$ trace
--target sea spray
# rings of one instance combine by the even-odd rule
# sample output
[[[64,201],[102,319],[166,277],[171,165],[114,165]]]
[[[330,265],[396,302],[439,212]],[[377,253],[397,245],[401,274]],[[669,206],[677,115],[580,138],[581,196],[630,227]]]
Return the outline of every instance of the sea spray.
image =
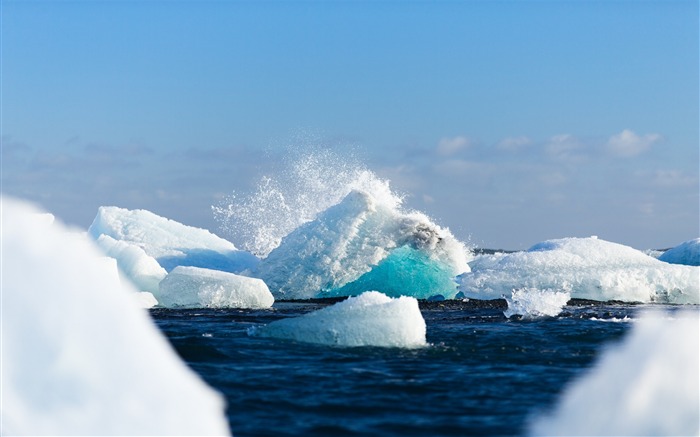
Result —
[[[392,208],[400,207],[403,198],[391,190],[388,181],[380,178],[357,160],[351,157],[342,157],[328,150],[316,150],[309,153],[286,159],[286,167],[273,176],[263,176],[253,192],[246,194],[233,193],[212,208],[215,217],[225,235],[239,247],[261,257],[265,257],[280,244],[282,238],[301,225],[315,219],[319,213],[336,204],[352,191],[359,190],[369,192],[382,203]]]
[[[526,319],[545,317],[554,317],[558,315],[570,299],[570,294],[566,291],[542,290],[531,288],[513,290],[510,297],[504,296],[509,307],[504,311],[504,315],[509,318],[515,315],[519,315]]]
[[[224,230],[237,245],[262,257],[264,261],[249,273],[264,280],[277,299],[356,295],[369,290],[377,290],[391,296],[408,295],[423,299],[438,293],[450,298],[457,294],[455,276],[469,270],[470,251],[446,229],[439,226],[424,214],[402,209],[402,197],[390,189],[389,182],[380,178],[353,159],[343,159],[331,151],[315,151],[290,161],[288,168],[274,177],[263,177],[254,193],[244,196],[232,195],[213,210]]]

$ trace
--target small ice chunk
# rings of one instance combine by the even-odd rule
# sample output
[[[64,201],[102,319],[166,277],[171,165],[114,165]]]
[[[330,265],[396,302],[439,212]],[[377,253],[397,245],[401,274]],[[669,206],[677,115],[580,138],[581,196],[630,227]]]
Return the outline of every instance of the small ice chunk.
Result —
[[[267,286],[262,280],[220,271],[195,267],[179,266],[170,272],[160,283],[156,297],[160,306],[169,307],[198,307],[221,308],[270,308],[275,301]]]
[[[642,435],[695,436],[700,435],[700,371],[700,320],[697,309],[676,311],[673,315],[652,312],[644,314],[639,320],[634,322],[630,332],[623,342],[605,350],[594,367],[566,389],[554,411],[549,415],[537,417],[531,424],[529,434],[535,436],[572,435]]]
[[[526,319],[544,317],[554,317],[558,315],[570,299],[570,294],[565,291],[561,291],[530,289],[517,289],[512,292],[511,296],[504,296],[507,302],[508,308],[504,311],[504,315],[509,318],[515,315],[520,315]]]
[[[336,304],[299,317],[279,320],[264,326],[252,328],[248,334],[264,337],[270,337],[310,343],[351,347],[358,346],[369,346],[413,348],[426,346],[426,325],[418,306],[418,301],[412,297],[391,298],[377,291],[369,291]]]

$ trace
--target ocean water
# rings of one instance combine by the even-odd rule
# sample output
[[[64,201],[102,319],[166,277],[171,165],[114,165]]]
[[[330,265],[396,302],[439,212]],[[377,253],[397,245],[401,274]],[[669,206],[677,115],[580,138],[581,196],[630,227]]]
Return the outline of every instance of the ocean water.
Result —
[[[247,329],[287,317],[295,317],[329,305],[333,300],[307,301],[278,301],[268,310],[211,309],[151,309],[153,318],[183,359],[212,386],[224,394],[228,404],[227,415],[232,432],[238,436],[315,436],[364,435],[405,436],[524,435],[529,419],[553,406],[566,384],[590,367],[603,348],[620,340],[630,328],[637,313],[651,306],[673,310],[674,306],[628,304],[572,300],[558,316],[533,319],[506,318],[503,313],[507,306],[505,300],[421,302],[421,311],[426,322],[429,347],[417,349],[362,347],[358,348],[332,347],[248,336]]]

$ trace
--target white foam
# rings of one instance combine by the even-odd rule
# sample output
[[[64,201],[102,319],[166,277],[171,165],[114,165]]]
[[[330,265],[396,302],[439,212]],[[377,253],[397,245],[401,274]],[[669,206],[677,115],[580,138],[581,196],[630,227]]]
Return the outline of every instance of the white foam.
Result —
[[[251,253],[237,250],[234,244],[215,235],[204,229],[188,226],[144,210],[131,210],[115,207],[103,207],[99,208],[98,213],[88,231],[91,236],[96,240],[103,234],[115,239],[141,248],[148,256],[153,257],[167,272],[179,265],[196,266],[237,273],[254,267],[258,261]]]
[[[224,435],[229,433],[222,397],[204,384],[201,379],[182,362],[144,310],[137,308],[132,297],[136,290],[127,283],[121,284],[105,270],[109,268],[95,244],[84,236],[70,232],[58,222],[51,225],[32,219],[37,210],[15,199],[2,196],[2,227],[0,233],[3,255],[1,338],[2,344],[1,371],[3,434],[15,435]]]
[[[302,342],[341,346],[371,346],[412,348],[426,346],[426,325],[419,309],[417,299],[408,297],[392,298],[375,291],[371,291],[299,317],[279,320],[264,326],[253,328],[248,332],[252,335],[291,340]]]
[[[178,266],[169,273],[160,283],[156,297],[160,306],[167,307],[186,307],[195,308],[199,307],[220,308],[269,308],[274,303],[274,299],[267,286],[262,280],[215,270],[193,267]]]
[[[645,314],[632,325],[631,331],[622,343],[607,348],[593,368],[566,389],[552,414],[536,418],[530,427],[530,434],[535,436],[546,435],[643,435],[696,436],[700,434],[700,320],[697,309],[680,312],[671,320],[662,314],[654,313]]]
[[[603,301],[618,300],[633,302],[645,302],[690,303],[695,304],[700,303],[700,267],[667,264],[630,247],[594,238],[566,238],[539,243],[525,252],[480,256],[471,263],[471,271],[460,276],[460,290],[468,297],[480,299],[492,299],[511,295],[512,290],[526,288],[569,291],[571,297]]]
[[[622,317],[624,318],[618,318],[614,317],[610,318],[600,318],[592,317],[588,320],[595,321],[596,321],[608,323],[628,323],[636,320],[627,316]]]
[[[570,299],[570,294],[565,291],[542,290],[536,289],[520,289],[513,290],[511,296],[504,296],[509,307],[504,311],[504,315],[509,318],[515,315],[520,315],[524,318],[554,317],[560,313]]]
[[[437,293],[451,298],[457,293],[454,276],[467,270],[467,249],[449,231],[434,224],[423,214],[402,212],[392,203],[387,204],[366,191],[352,191],[342,201],[323,212],[317,219],[301,226],[285,237],[281,244],[261,261],[254,275],[262,278],[277,297],[301,299],[331,295],[354,295],[371,289],[394,295],[410,295],[424,299]]]
[[[659,256],[658,259],[667,263],[687,265],[692,266],[700,266],[700,238],[690,240],[686,241],[668,250]]]

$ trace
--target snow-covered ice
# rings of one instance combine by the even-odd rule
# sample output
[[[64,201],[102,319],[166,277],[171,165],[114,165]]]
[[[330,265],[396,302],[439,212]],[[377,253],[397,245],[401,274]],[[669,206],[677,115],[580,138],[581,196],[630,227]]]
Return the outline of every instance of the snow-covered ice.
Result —
[[[37,210],[21,201],[2,196],[2,226],[0,232],[3,255],[1,338],[2,343],[1,366],[2,405],[1,410],[3,434],[12,435],[229,435],[222,397],[210,388],[183,363],[143,309],[137,308],[131,296],[137,291],[129,284],[119,282],[113,263],[105,263],[103,253],[84,235],[68,231],[60,222],[52,223],[36,219]]]
[[[253,268],[258,263],[258,258],[247,252],[238,250],[232,243],[215,235],[204,229],[188,226],[145,210],[131,210],[115,207],[102,206],[99,210],[87,233],[97,240],[102,235],[107,235],[113,239],[132,244],[140,248],[149,256],[154,258],[167,272],[180,265],[201,267],[237,273]]]
[[[660,260],[668,263],[694,266],[700,266],[700,238],[690,240],[686,241],[666,251],[657,258]]]
[[[169,273],[160,283],[159,290],[155,295],[160,306],[169,307],[247,308],[258,309],[271,307],[274,302],[274,298],[267,286],[262,280],[220,271],[195,267],[178,266]]]
[[[423,298],[438,294],[451,298],[457,293],[455,276],[468,270],[468,250],[449,231],[438,226],[423,214],[402,212],[398,207],[398,200],[378,198],[367,192],[354,190],[339,203],[322,212],[316,219],[295,229],[262,261],[253,275],[263,279],[277,298],[302,298],[354,295],[370,290],[376,290],[391,296],[405,295]]]
[[[617,300],[632,302],[657,302],[683,304],[700,304],[700,267],[667,264],[627,246],[590,237],[586,238],[569,238],[550,240],[537,244],[527,251],[506,254],[484,255],[478,257],[470,263],[471,271],[459,276],[460,289],[467,297],[481,299],[492,299],[511,295],[514,290],[525,288],[568,292],[572,298],[582,298],[602,301]]]
[[[392,298],[375,291],[369,291],[325,308],[294,318],[278,320],[267,325],[253,328],[248,332],[252,335],[328,345],[347,346],[371,346],[412,348],[426,346],[426,325],[419,308],[417,300],[411,297]]]
[[[530,434],[535,436],[552,435],[644,435],[695,436],[700,435],[700,321],[697,309],[676,311],[672,315],[656,312],[645,314],[633,324],[631,331],[621,344],[614,345],[605,350],[594,367],[566,389],[558,404],[552,413],[535,419],[530,428]]]

